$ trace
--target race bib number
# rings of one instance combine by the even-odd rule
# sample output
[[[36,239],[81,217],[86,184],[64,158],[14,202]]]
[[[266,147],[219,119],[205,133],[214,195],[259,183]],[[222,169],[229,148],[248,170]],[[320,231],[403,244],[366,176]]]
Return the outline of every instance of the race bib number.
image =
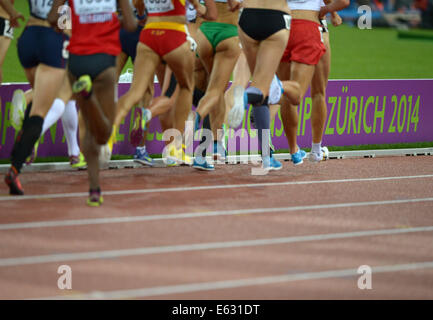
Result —
[[[46,19],[50,11],[53,4],[53,0],[29,0],[30,8],[32,15],[42,19]]]
[[[168,12],[172,10],[174,10],[174,6],[172,0],[145,0],[145,5],[147,9],[150,14],[155,13],[163,13]]]
[[[5,25],[4,26],[3,36],[10,38],[13,38],[13,30],[14,30],[10,25],[10,21],[8,20],[4,20]]]
[[[74,0],[74,8],[77,15],[85,15],[105,13],[112,13],[116,12],[117,7],[116,0]]]

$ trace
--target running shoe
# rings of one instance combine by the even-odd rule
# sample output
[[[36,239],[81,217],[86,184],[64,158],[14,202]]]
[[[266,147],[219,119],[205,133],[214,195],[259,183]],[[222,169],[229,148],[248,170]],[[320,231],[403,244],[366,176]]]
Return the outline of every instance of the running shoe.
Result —
[[[80,154],[77,156],[70,156],[70,164],[72,168],[83,169],[87,167],[87,164],[84,156],[81,151]]]
[[[121,74],[119,78],[119,83],[131,83],[133,78],[133,69],[129,68],[128,68],[125,73]]]
[[[167,167],[173,167],[178,166],[177,162],[171,159],[165,159],[165,163]]]
[[[227,152],[222,142],[220,141],[214,141],[214,154],[213,156],[214,160],[219,161],[225,161],[227,157]]]
[[[146,148],[138,147],[136,147],[136,149],[134,157],[134,161],[143,165],[154,166],[154,160],[150,156],[146,150]]]
[[[99,188],[95,190],[89,190],[89,197],[87,200],[87,205],[93,207],[99,207],[103,202],[103,197],[102,197],[100,188]]]
[[[323,154],[323,160],[328,160],[329,158],[329,151],[327,147],[326,146],[322,146],[321,149],[321,150]]]
[[[92,81],[90,76],[88,75],[82,75],[78,80],[73,83],[72,89],[73,93],[80,94],[84,97],[87,98],[91,95],[92,89]]]
[[[13,166],[12,165],[6,174],[4,180],[5,182],[8,186],[10,195],[24,195],[24,190],[22,187],[18,177],[18,173],[15,167]]]
[[[303,159],[306,158],[307,155],[306,152],[298,147],[298,151],[296,153],[292,154],[291,155],[292,163],[293,161],[294,165],[299,165],[303,163]]]
[[[315,152],[310,152],[309,157],[310,162],[318,163],[320,161],[328,159],[329,155],[329,152],[327,147],[321,147],[320,154],[319,154]]]
[[[214,171],[215,169],[214,165],[207,162],[206,159],[200,156],[196,157],[195,158],[193,164],[193,168],[204,171]]]
[[[193,160],[185,153],[185,146],[183,143],[181,148],[177,149],[176,148],[173,143],[168,146],[168,153],[166,157],[167,161],[169,158],[173,163],[173,161],[177,164],[183,165],[181,164],[189,165],[189,166],[193,164]]]
[[[236,86],[233,91],[234,103],[234,104],[228,115],[227,121],[230,128],[236,129],[237,128],[241,125],[243,118],[244,118],[245,110],[248,106],[248,102],[246,92],[245,94],[245,89],[241,86]]]
[[[17,131],[21,130],[25,114],[26,104],[26,100],[24,91],[20,89],[14,91],[11,103],[11,109],[9,114],[10,118],[10,122],[13,127]]]
[[[265,170],[271,171],[272,170],[279,170],[282,168],[282,164],[272,156],[267,156],[262,158],[262,168]]]

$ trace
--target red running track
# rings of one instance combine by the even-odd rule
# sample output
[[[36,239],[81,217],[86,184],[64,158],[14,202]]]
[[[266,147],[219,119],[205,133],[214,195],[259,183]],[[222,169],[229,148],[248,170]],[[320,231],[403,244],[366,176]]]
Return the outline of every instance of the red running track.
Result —
[[[433,299],[433,156],[416,157],[390,157],[362,159],[329,160],[316,165],[308,162],[296,167],[285,161],[283,170],[263,176],[251,176],[251,165],[219,165],[214,172],[200,172],[188,167],[105,170],[101,174],[105,203],[99,208],[86,207],[87,173],[82,171],[23,173],[21,179],[26,191],[26,197],[10,198],[4,185],[0,186],[0,299],[64,298],[219,299]],[[372,267],[372,290],[360,290],[357,285],[360,275],[356,271],[362,264]],[[60,290],[57,285],[60,265],[69,265],[72,271],[72,290]]]

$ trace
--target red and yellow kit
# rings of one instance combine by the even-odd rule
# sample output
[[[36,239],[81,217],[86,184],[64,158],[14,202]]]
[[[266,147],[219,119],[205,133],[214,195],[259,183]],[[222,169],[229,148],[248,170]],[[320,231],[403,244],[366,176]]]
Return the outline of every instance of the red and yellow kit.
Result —
[[[161,57],[177,48],[187,41],[187,32],[186,25],[180,23],[165,21],[159,22],[151,22],[146,24],[140,35],[140,42],[151,48],[154,51]],[[146,8],[148,12],[148,17],[158,17],[181,16],[186,16],[185,0],[163,0],[159,1],[149,0],[145,0]]]

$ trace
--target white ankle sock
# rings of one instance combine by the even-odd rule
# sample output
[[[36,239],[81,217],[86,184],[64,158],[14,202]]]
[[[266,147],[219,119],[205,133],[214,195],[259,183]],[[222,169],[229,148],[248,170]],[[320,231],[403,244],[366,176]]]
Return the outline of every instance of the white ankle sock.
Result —
[[[320,154],[321,152],[321,142],[317,143],[312,143],[312,147],[311,151],[315,153]]]
[[[78,145],[78,140],[77,136],[78,128],[78,116],[76,107],[76,103],[74,100],[70,100],[67,104],[64,113],[62,117],[62,124],[68,147],[68,156],[78,156],[80,153],[80,149]]]

